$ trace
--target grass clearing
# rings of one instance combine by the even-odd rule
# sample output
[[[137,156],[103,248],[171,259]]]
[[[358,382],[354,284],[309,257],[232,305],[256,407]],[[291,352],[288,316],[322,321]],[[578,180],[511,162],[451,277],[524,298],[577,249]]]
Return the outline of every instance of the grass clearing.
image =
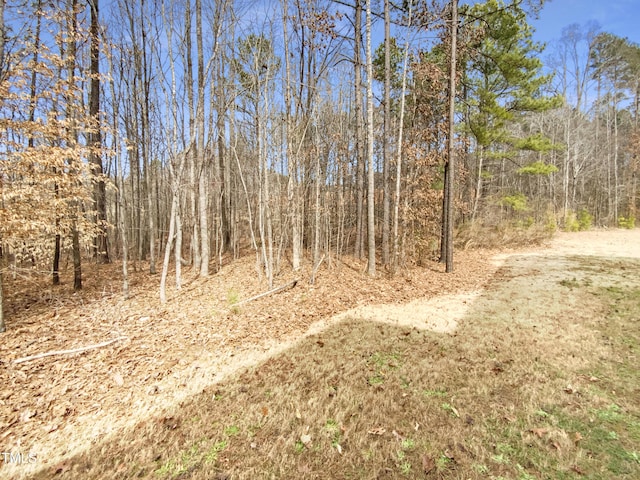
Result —
[[[566,283],[543,281],[552,270],[559,279],[567,278],[564,267],[547,258],[535,261],[536,272],[507,264],[507,273],[489,287],[452,336],[353,318],[305,339],[295,347],[195,396],[164,417],[149,419],[129,431],[35,477],[80,479],[105,478],[218,479],[419,479],[640,479],[640,380],[637,367],[640,350],[640,286],[620,279],[640,278],[640,261],[612,262],[595,258],[568,259],[573,272]],[[561,302],[549,311],[545,310],[546,302]]]

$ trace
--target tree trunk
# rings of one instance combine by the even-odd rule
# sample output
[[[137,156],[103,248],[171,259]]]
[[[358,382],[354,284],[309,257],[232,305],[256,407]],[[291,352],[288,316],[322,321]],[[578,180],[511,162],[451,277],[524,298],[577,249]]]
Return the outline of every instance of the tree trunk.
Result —
[[[187,226],[191,221],[191,232],[190,245],[192,266],[196,270],[200,271],[201,261],[200,231],[198,227],[197,206],[197,192],[199,183],[197,179],[197,172],[199,168],[198,162],[198,158],[200,154],[197,149],[194,132],[196,128],[196,114],[195,110],[193,81],[192,36],[192,25],[191,0],[185,1],[184,22],[185,20],[184,42],[185,54],[186,60],[184,66],[184,81],[186,86],[188,110],[188,136],[189,140],[187,145],[189,172],[189,217],[187,220]]]
[[[481,196],[482,188],[482,171],[483,167],[484,147],[481,145],[477,145],[477,152],[476,183],[473,203],[471,215],[471,222],[475,221],[478,209]]]
[[[2,333],[6,331],[6,327],[4,317],[4,306],[3,285],[2,266],[1,264],[0,266],[0,333]],[[2,15],[1,11],[0,13],[0,17]],[[4,5],[1,6],[4,7]]]
[[[396,170],[394,204],[393,229],[393,272],[397,271],[399,263],[399,223],[401,184],[402,162],[402,151],[404,128],[405,100],[406,93],[408,68],[409,48],[409,40],[408,36],[405,44],[403,64],[400,112],[396,153]],[[413,7],[411,0],[409,1],[408,22],[408,27],[411,26]]]
[[[287,167],[288,176],[287,181],[287,201],[291,226],[292,238],[291,242],[292,248],[292,267],[295,272],[301,268],[302,258],[302,247],[300,227],[298,172],[298,159],[295,144],[293,119],[292,102],[291,63],[290,58],[288,28],[288,0],[283,0],[283,25],[285,70],[284,101],[285,107]]]
[[[207,163],[205,159],[205,107],[204,102],[205,88],[204,56],[202,26],[202,7],[201,0],[196,0],[195,4],[196,14],[196,37],[197,57],[197,90],[198,96],[196,112],[197,145],[196,149],[199,169],[198,174],[198,189],[199,193],[198,200],[201,257],[200,262],[200,277],[206,277],[209,273],[210,252],[209,237],[208,210],[209,199],[207,182],[208,178],[207,171]]]
[[[618,221],[619,217],[618,213],[619,205],[619,180],[618,175],[619,153],[618,123],[618,114],[617,95],[614,93],[613,107],[614,135],[614,144],[613,167],[613,175],[614,183],[613,187],[614,191],[614,216],[614,225],[618,225]],[[617,90],[617,75],[614,81],[614,92],[618,91]]]
[[[160,300],[162,304],[166,303],[166,283],[173,242],[175,234],[176,216],[179,201],[177,192],[174,191],[171,206],[169,229],[167,241],[165,245],[165,250],[162,273],[161,272],[160,291]]]
[[[88,0],[91,12],[90,29],[90,81],[89,104],[89,114],[94,128],[88,135],[88,144],[90,148],[89,161],[92,167],[93,174],[96,178],[94,185],[94,199],[96,211],[96,221],[98,229],[97,235],[94,239],[94,255],[99,263],[109,263],[106,221],[107,221],[106,208],[106,190],[103,175],[101,123],[100,118],[100,72],[99,68],[100,54],[99,9],[99,0]]]
[[[455,173],[454,134],[456,83],[456,64],[457,42],[457,6],[458,0],[451,0],[451,35],[450,67],[449,90],[449,108],[448,131],[447,160],[446,170],[444,196],[445,200],[444,231],[444,248],[446,268],[447,273],[453,272],[453,242],[454,200]]]
[[[5,47],[6,35],[6,29],[5,24],[4,15],[6,0],[0,0],[0,81],[4,80],[6,74],[8,70],[6,63]]]
[[[374,140],[373,117],[373,82],[372,49],[371,45],[372,39],[372,27],[371,0],[367,0],[366,5],[366,38],[367,90],[367,149],[368,171],[368,213],[367,217],[368,237],[368,274],[375,277],[376,269],[375,221],[375,207],[374,202],[375,196],[374,157]]]
[[[74,290],[77,291],[82,289],[82,277],[81,258],[81,254],[79,238],[79,233],[77,223],[74,218],[72,225],[72,245],[73,255],[74,277]]]
[[[361,56],[362,48],[362,7],[361,0],[355,0],[355,26],[354,30],[355,44],[354,60],[355,74],[355,102],[354,113],[355,117],[356,157],[357,169],[356,174],[357,178],[356,199],[356,227],[355,254],[357,258],[362,259],[364,252],[364,186],[365,166],[363,153],[364,143],[364,119],[362,113],[363,100],[362,91],[362,60]]]
[[[55,236],[54,247],[54,253],[52,269],[52,281],[53,285],[59,285],[60,283],[59,269],[61,253],[61,235],[57,232]],[[60,219],[56,218],[56,230],[59,226],[59,220]],[[55,194],[57,197],[57,185]]]
[[[68,134],[70,143],[77,146],[78,136],[76,124],[76,118],[75,105],[73,105],[73,98],[76,87],[75,82],[76,43],[77,25],[77,0],[69,0],[68,5],[68,25],[69,35],[66,56],[70,97],[67,100],[67,116],[70,121],[70,125]],[[77,220],[81,207],[76,199],[74,201],[74,217],[72,220],[72,242],[74,273],[74,290],[78,291],[82,289],[81,253]]]
[[[385,50],[384,79],[384,121],[383,144],[383,201],[382,256],[382,263],[385,267],[389,264],[390,250],[390,243],[389,239],[390,231],[390,196],[391,192],[390,185],[390,146],[392,133],[391,127],[391,46],[390,25],[391,21],[390,14],[390,4],[389,0],[384,0],[384,28],[385,32],[384,43]]]

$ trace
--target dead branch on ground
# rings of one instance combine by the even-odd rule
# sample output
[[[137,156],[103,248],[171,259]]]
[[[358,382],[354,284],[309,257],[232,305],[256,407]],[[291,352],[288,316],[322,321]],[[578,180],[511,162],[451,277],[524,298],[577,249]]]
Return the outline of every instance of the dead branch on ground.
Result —
[[[97,344],[68,350],[63,350],[47,352],[30,356],[25,357],[16,359],[12,362],[15,364],[18,364],[50,356],[64,355],[82,352],[103,347],[111,344],[121,340],[127,339],[129,337],[123,336],[114,339]]]
[[[280,286],[268,291],[263,293],[235,303],[231,305],[233,307],[242,305],[266,296],[268,296],[293,287],[298,283],[299,279],[296,279],[286,284],[281,286]]]

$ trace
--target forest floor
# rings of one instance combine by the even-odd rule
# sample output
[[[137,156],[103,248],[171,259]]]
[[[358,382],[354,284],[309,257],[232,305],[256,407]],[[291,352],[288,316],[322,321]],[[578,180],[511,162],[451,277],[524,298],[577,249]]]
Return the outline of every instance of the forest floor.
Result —
[[[84,292],[73,295],[68,284],[53,288],[20,276],[7,282],[7,330],[0,345],[0,450],[23,455],[22,464],[0,458],[0,478],[19,478],[359,478],[537,478],[538,471],[559,478],[640,478],[640,385],[637,356],[640,349],[640,230],[559,233],[547,246],[516,251],[465,251],[456,255],[456,273],[447,275],[437,263],[371,279],[364,274],[365,265],[354,261],[326,261],[310,286],[310,271],[281,274],[277,286],[299,278],[295,287],[236,307],[232,304],[268,290],[250,258],[232,263],[205,281],[187,277],[181,292],[172,291],[165,306],[158,302],[157,276],[133,272],[131,299],[121,298],[118,265],[88,267]],[[17,360],[31,355],[92,345],[124,337],[106,346],[71,355],[55,355],[15,364]]]

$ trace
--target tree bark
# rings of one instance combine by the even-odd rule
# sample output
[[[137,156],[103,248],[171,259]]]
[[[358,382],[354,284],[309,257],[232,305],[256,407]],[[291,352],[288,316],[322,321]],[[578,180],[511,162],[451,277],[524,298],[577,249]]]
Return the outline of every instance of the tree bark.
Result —
[[[374,159],[373,98],[373,80],[372,49],[371,45],[372,39],[372,27],[371,0],[367,0],[366,5],[366,38],[367,90],[367,149],[368,171],[368,213],[367,217],[368,237],[368,274],[375,277],[376,269],[375,219],[375,204],[374,206],[375,194]]]
[[[0,263],[0,333],[6,332],[6,328],[4,316],[4,306],[3,285],[2,266]]]
[[[106,191],[101,150],[102,146],[100,111],[100,43],[99,20],[99,0],[87,0],[91,10],[90,21],[90,80],[89,103],[89,115],[92,122],[92,130],[88,133],[89,161],[92,167],[92,172],[95,177],[94,184],[94,199],[96,211],[96,220],[98,232],[94,240],[94,255],[99,263],[109,263],[108,243],[106,223],[107,219],[106,208]]]
[[[5,44],[6,40],[6,29],[5,24],[4,15],[6,0],[0,0],[0,81],[4,80],[5,76],[8,71],[8,66],[6,60]]]
[[[364,252],[364,190],[365,162],[363,153],[364,143],[364,119],[362,113],[363,100],[362,89],[362,42],[361,38],[362,32],[362,7],[361,0],[355,0],[355,19],[354,36],[355,40],[354,44],[355,92],[355,97],[354,116],[355,114],[356,168],[356,224],[355,257],[362,259]]]
[[[200,231],[198,227],[197,206],[197,193],[199,183],[197,177],[197,173],[199,169],[198,159],[199,155],[195,139],[194,130],[197,126],[194,98],[193,78],[192,31],[191,0],[186,0],[185,4],[184,21],[185,21],[184,42],[185,56],[186,60],[184,66],[184,81],[186,86],[188,110],[188,136],[189,140],[187,144],[189,172],[189,200],[190,214],[187,220],[187,226],[191,221],[191,234],[190,243],[192,265],[195,270],[200,270],[201,258]]]
[[[383,144],[383,205],[382,248],[382,264],[386,266],[389,264],[390,250],[390,196],[391,192],[390,187],[390,147],[392,132],[391,125],[391,46],[390,25],[391,21],[390,14],[390,0],[384,0],[384,28],[385,32],[384,43],[385,53],[384,76],[384,121]]]
[[[405,100],[406,93],[408,68],[409,48],[409,40],[408,36],[405,44],[402,77],[401,100],[397,144],[396,151],[396,170],[394,202],[393,231],[393,272],[397,271],[399,264],[399,227],[401,184],[402,162],[402,152],[404,128]],[[408,22],[408,26],[411,27],[413,9],[412,0],[409,1]]]
[[[77,24],[77,0],[69,0],[67,5],[68,11],[68,18],[67,18],[69,34],[66,57],[68,80],[68,86],[70,94],[67,106],[67,116],[71,125],[68,133],[69,141],[73,146],[77,145],[78,139],[78,134],[76,128],[76,107],[73,103],[74,94],[76,89],[75,82],[75,66],[77,49],[76,46]],[[78,225],[77,220],[80,210],[80,206],[77,200],[74,200],[74,210],[71,228],[74,272],[74,290],[78,291],[82,289],[82,279],[81,256]]]
[[[447,273],[453,272],[453,233],[454,211],[455,164],[455,146],[454,142],[455,114],[456,78],[457,31],[457,18],[458,0],[451,0],[451,38],[449,92],[449,108],[448,131],[447,157],[444,196],[445,200],[444,231],[444,248],[446,268]]]
[[[292,267],[295,272],[301,268],[302,258],[302,248],[299,207],[298,164],[298,157],[295,145],[292,105],[292,93],[291,70],[288,29],[288,0],[283,0],[283,28],[285,65],[284,92],[285,114],[287,171],[288,175],[287,182],[287,201],[291,226],[292,238],[291,242],[292,250]]]
[[[199,215],[201,256],[200,261],[200,277],[206,277],[209,273],[210,252],[208,214],[208,208],[209,200],[207,180],[207,163],[205,159],[205,108],[204,104],[205,88],[204,53],[203,44],[202,21],[202,7],[201,0],[195,0],[196,28],[197,68],[197,90],[198,96],[196,112],[197,146],[197,164],[199,168],[198,175],[198,207]]]

